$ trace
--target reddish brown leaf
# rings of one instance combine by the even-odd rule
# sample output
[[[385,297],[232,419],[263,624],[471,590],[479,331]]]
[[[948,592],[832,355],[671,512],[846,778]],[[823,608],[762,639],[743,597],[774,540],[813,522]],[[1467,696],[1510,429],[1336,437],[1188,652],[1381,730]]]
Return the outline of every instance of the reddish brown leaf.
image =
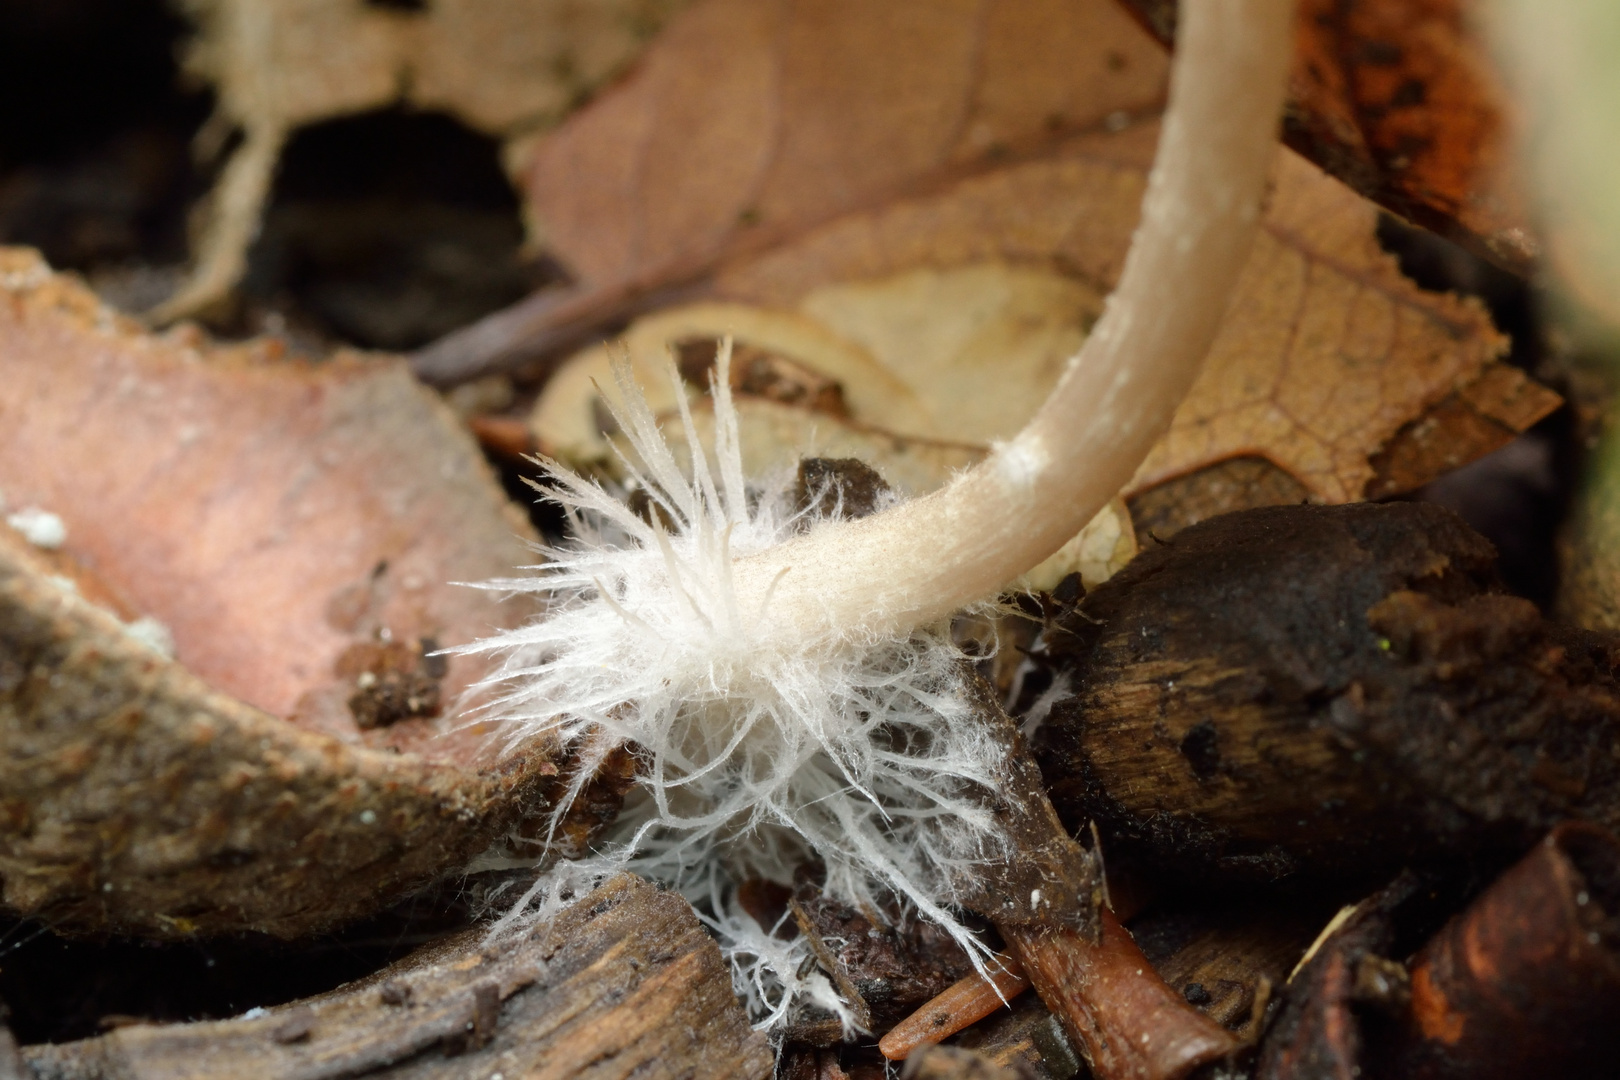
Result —
[[[1528,225],[1525,197],[1509,157],[1506,97],[1484,43],[1469,25],[1469,6],[1460,0],[1303,0],[1300,6],[1295,65],[1284,135],[1289,145],[1344,182],[1389,209],[1519,273],[1527,273],[1540,251]],[[1162,42],[1174,37],[1176,0],[1122,0]]]
[[[347,356],[322,365],[277,359],[275,343],[216,349],[177,336],[149,338],[69,280],[52,276],[31,252],[11,251],[0,266],[5,289],[0,307],[0,405],[8,435],[0,445],[0,486],[11,508],[38,506],[62,518],[67,534],[65,550],[137,615],[154,617],[170,629],[180,663],[221,691],[312,730],[357,739],[348,704],[356,673],[338,671],[350,651],[387,639],[420,651],[471,641],[522,614],[486,592],[448,584],[499,577],[533,559],[522,543],[533,531],[504,497],[470,439],[450,414],[395,362]],[[437,721],[423,717],[372,733],[370,740],[453,757]],[[462,692],[479,673],[472,660],[453,658],[441,685],[446,702]]]
[[[349,357],[318,365],[277,359],[271,343],[216,349],[179,334],[155,339],[101,305],[78,283],[52,275],[34,252],[0,249],[0,482],[12,520],[57,549],[50,564],[11,527],[0,534],[0,871],[7,906],[66,927],[131,930],[170,937],[253,928],[291,936],[372,911],[434,876],[460,867],[526,815],[544,811],[560,771],[549,747],[497,764],[480,733],[437,716],[480,674],[476,662],[423,655],[523,617],[523,608],[448,582],[489,579],[527,560],[528,523],[503,497],[469,437],[397,362]],[[168,661],[130,632],[137,617],[168,630],[178,662]],[[589,830],[603,803],[589,792],[569,838]]]
[[[725,252],[768,244],[811,223],[960,175],[996,168],[1011,155],[1028,154],[1071,132],[1099,127],[1113,113],[1154,108],[1161,100],[1167,63],[1160,49],[1111,3],[1058,0],[941,0],[895,5],[819,0],[802,3],[702,0],[670,25],[630,79],[539,143],[524,169],[526,194],[547,243],[592,291],[632,282],[652,286],[701,272]]]

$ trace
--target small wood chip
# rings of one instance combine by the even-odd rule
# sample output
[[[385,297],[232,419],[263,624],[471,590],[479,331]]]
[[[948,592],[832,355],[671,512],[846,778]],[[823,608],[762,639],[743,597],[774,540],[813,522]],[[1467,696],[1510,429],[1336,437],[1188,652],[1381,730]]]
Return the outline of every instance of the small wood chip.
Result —
[[[390,1080],[452,1080],[495,1075],[550,1080],[583,1076],[661,1080],[678,1077],[767,1078],[774,1059],[766,1037],[752,1030],[732,991],[726,963],[684,899],[624,874],[573,904],[553,921],[493,943],[481,927],[427,947],[382,972],[331,994],[231,1020],[169,1025],[138,1024],[80,1042],[25,1047],[21,1053],[39,1080],[331,1080],[362,1075]]]

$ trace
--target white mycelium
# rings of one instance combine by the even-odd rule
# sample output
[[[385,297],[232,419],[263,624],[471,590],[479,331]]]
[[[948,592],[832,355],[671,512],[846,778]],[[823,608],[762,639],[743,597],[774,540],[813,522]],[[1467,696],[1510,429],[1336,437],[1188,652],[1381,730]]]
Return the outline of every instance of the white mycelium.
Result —
[[[625,471],[656,510],[640,516],[615,495],[559,466],[549,466],[553,497],[569,511],[573,542],[547,550],[535,577],[492,583],[494,587],[543,593],[549,607],[543,619],[475,646],[505,655],[493,710],[520,740],[551,733],[583,751],[570,799],[614,746],[633,746],[644,778],[594,864],[598,871],[621,867],[673,884],[715,919],[760,1009],[774,1017],[787,1005],[782,991],[801,988],[844,1012],[828,986],[795,986],[804,946],[773,941],[731,902],[731,885],[750,876],[789,882],[795,865],[813,856],[826,866],[828,893],[872,910],[895,897],[947,929],[972,951],[974,940],[949,910],[956,881],[975,864],[1003,854],[982,794],[995,783],[1003,751],[957,693],[962,655],[942,625],[880,639],[855,626],[848,635],[807,642],[777,624],[769,592],[758,602],[743,602],[733,584],[735,561],[765,552],[841,513],[836,491],[822,491],[808,508],[794,508],[790,479],[753,489],[743,479],[728,380],[729,346],[721,351],[713,391],[717,436],[713,466],[682,415],[693,475],[686,478],[625,368],[619,370],[622,405],[616,414],[637,459]],[[576,877],[588,868],[576,864],[558,872]]]

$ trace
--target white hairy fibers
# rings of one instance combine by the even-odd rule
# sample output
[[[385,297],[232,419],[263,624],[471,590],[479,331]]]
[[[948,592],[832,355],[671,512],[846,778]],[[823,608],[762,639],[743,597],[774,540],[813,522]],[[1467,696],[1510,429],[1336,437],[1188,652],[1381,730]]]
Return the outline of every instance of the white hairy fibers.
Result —
[[[525,901],[561,893],[564,880],[623,867],[678,888],[701,907],[731,954],[740,988],[767,1024],[783,1019],[795,993],[805,993],[850,1019],[823,977],[798,978],[804,946],[776,940],[735,907],[733,886],[749,876],[788,882],[795,866],[810,857],[825,864],[827,893],[871,910],[897,898],[950,931],[971,953],[983,950],[949,910],[960,875],[1002,854],[999,834],[982,796],[995,785],[1004,751],[958,693],[960,654],[942,625],[885,637],[861,628],[808,641],[777,624],[769,590],[759,603],[743,603],[733,585],[733,566],[839,515],[835,492],[823,492],[809,509],[794,509],[786,479],[763,489],[745,483],[728,379],[729,345],[722,350],[713,389],[717,433],[713,468],[682,412],[692,476],[685,477],[625,366],[617,371],[623,403],[616,416],[639,461],[625,463],[632,482],[656,509],[639,515],[615,495],[556,464],[548,465],[552,497],[568,510],[573,540],[545,551],[534,577],[491,583],[494,588],[542,593],[547,612],[535,622],[470,647],[502,656],[490,709],[515,743],[553,734],[580,753],[567,800],[573,799],[609,750],[628,744],[639,759],[642,779],[598,857],[554,868]]]

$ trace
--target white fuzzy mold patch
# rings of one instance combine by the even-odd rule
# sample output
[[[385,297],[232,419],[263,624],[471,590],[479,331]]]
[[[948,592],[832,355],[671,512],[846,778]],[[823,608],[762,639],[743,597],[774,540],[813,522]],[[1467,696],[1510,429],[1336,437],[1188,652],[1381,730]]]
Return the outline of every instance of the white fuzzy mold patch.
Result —
[[[481,717],[502,720],[514,753],[541,737],[558,737],[580,756],[568,799],[575,797],[608,753],[627,744],[639,758],[642,782],[593,858],[553,864],[500,926],[533,918],[606,873],[625,868],[676,888],[694,902],[732,960],[737,986],[762,1027],[778,1026],[803,997],[853,1020],[824,975],[807,969],[804,943],[777,940],[736,905],[735,885],[751,877],[790,883],[795,868],[809,858],[824,864],[829,895],[873,910],[897,901],[942,926],[979,962],[985,948],[951,911],[959,883],[1002,852],[1004,840],[982,798],[1001,772],[1005,752],[960,694],[961,652],[938,627],[876,641],[862,626],[810,648],[774,621],[769,597],[741,601],[733,587],[733,564],[774,547],[837,512],[833,506],[793,507],[786,480],[760,488],[742,476],[727,370],[730,348],[722,350],[714,385],[716,432],[713,468],[682,409],[693,475],[684,476],[626,369],[617,372],[624,404],[616,416],[640,461],[626,463],[631,482],[647,496],[643,513],[559,465],[549,466],[550,492],[571,517],[572,542],[548,549],[532,577],[490,583],[487,588],[543,594],[546,615],[467,649],[501,657],[499,670],[482,689],[494,699]]]

